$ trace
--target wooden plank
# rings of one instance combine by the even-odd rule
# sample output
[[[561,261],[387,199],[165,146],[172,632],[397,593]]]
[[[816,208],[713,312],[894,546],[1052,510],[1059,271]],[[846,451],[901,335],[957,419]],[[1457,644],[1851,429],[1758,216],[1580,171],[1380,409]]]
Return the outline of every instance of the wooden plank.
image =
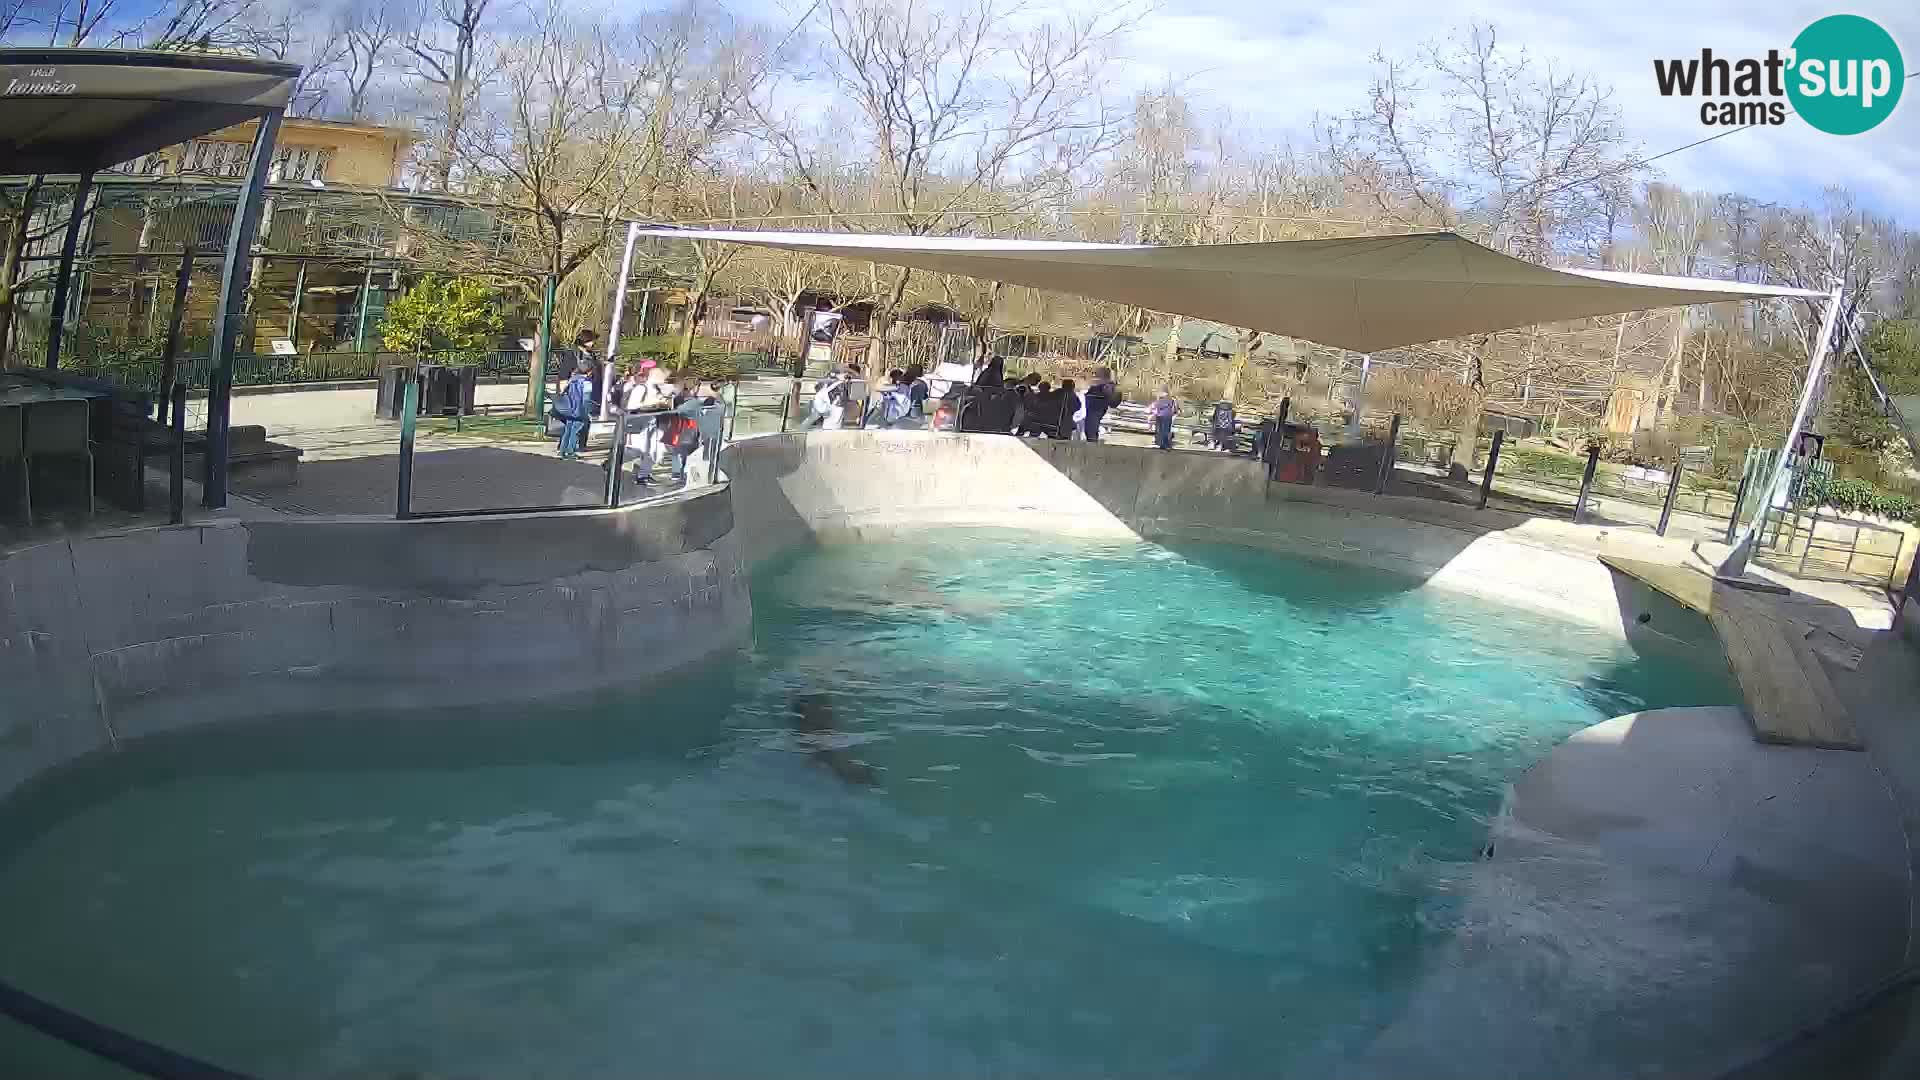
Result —
[[[1723,585],[1705,574],[1686,567],[1601,555],[1602,564],[1705,616],[1723,645],[1758,741],[1838,749],[1860,749],[1859,737],[1825,670],[1796,625],[1769,595]]]
[[[1714,607],[1715,583],[1706,575],[1684,567],[1623,558],[1603,553],[1597,557],[1605,565],[1636,580],[1662,594],[1703,615],[1710,615]]]

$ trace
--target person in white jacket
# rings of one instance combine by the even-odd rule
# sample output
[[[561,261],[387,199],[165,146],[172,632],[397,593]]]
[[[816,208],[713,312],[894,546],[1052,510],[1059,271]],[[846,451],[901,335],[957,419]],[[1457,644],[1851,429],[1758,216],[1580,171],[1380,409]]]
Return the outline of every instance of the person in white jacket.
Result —
[[[658,418],[672,407],[673,394],[665,369],[652,360],[642,360],[639,366],[639,379],[627,379],[624,405],[628,414],[627,427],[627,455],[633,463],[635,483],[641,485],[651,485],[659,444],[659,429]]]

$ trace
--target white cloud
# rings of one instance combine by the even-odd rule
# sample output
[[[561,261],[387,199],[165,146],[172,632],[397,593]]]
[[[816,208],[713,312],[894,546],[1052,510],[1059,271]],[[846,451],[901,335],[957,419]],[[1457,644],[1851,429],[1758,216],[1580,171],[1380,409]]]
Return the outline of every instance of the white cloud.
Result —
[[[1526,48],[1535,59],[1586,71],[1613,89],[1631,135],[1651,155],[1716,133],[1698,121],[1698,103],[1659,96],[1652,75],[1653,58],[1696,55],[1703,46],[1732,57],[1762,55],[1769,47],[1786,48],[1801,29],[1821,16],[1843,10],[1873,18],[1900,42],[1909,72],[1920,70],[1920,7],[1909,0],[1868,0],[1834,8],[1810,4],[1625,0],[1551,10],[1533,0],[1504,0],[1457,6],[1405,0],[1372,0],[1314,9],[1311,14],[1282,12],[1259,0],[1185,0],[1149,17],[1130,46],[1126,80],[1139,85],[1179,82],[1200,101],[1227,109],[1243,124],[1305,139],[1315,116],[1339,114],[1364,104],[1374,51],[1403,56],[1474,21],[1493,23],[1506,41]],[[1703,190],[1738,191],[1775,201],[1809,202],[1827,185],[1848,186],[1868,205],[1920,228],[1920,79],[1910,80],[1894,116],[1871,132],[1850,138],[1826,135],[1793,118],[1783,127],[1754,128],[1660,160],[1657,165],[1672,182]]]

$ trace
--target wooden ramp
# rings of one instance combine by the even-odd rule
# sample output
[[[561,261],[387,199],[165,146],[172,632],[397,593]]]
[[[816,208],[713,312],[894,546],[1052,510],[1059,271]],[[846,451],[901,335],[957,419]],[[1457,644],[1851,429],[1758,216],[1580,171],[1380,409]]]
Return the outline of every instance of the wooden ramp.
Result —
[[[1856,732],[1825,671],[1800,629],[1766,594],[1727,585],[1691,568],[1602,555],[1598,559],[1612,570],[1629,577],[1705,616],[1724,646],[1758,741],[1835,749],[1862,749]]]

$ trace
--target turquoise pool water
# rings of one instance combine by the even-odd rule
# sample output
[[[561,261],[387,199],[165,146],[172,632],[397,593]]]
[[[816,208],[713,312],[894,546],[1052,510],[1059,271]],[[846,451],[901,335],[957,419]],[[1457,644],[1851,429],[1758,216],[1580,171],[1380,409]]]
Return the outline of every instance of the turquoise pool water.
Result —
[[[226,1066],[276,1077],[738,1077],[1320,1075],[1358,1057],[1393,1019],[1448,926],[1458,868],[1474,861],[1505,782],[1578,727],[1643,707],[1734,701],[1726,672],[1638,656],[1598,633],[1362,571],[1224,548],[1079,543],[1019,534],[945,532],[912,544],[875,543],[806,553],[757,573],[755,651],[654,692],[542,707],[341,718],[160,739],[71,773],[10,808],[0,887],[0,976],[58,1003]],[[0,1029],[0,1074],[109,1076],[37,1036]]]

